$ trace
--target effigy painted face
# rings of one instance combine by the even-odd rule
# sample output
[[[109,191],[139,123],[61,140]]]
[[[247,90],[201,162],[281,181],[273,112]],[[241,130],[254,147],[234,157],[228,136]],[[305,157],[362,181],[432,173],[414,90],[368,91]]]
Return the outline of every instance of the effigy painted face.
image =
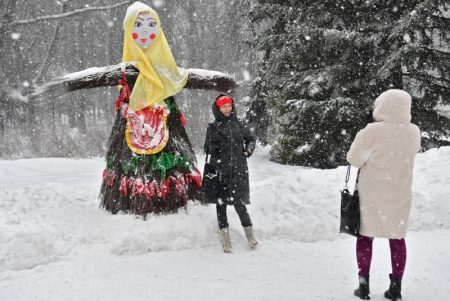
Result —
[[[137,17],[132,30],[132,36],[135,42],[143,49],[147,49],[158,36],[158,27],[157,20],[149,13],[142,13]]]

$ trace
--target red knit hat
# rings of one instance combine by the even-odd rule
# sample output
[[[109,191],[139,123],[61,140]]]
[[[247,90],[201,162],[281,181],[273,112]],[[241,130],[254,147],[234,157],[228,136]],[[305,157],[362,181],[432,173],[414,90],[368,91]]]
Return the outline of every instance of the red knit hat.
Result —
[[[225,104],[231,104],[233,103],[233,99],[231,97],[224,95],[222,95],[217,98],[215,102],[217,108],[219,109]]]

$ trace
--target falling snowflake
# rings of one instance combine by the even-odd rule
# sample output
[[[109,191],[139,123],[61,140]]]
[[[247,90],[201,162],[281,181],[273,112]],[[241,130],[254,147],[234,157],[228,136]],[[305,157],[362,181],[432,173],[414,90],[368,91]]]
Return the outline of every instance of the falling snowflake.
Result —
[[[410,43],[411,42],[411,38],[409,34],[405,33],[407,34],[404,34],[403,39],[406,43]]]
[[[244,80],[245,81],[249,81],[251,80],[251,76],[249,71],[245,69],[243,69],[242,72]]]
[[[164,5],[164,3],[165,5],[164,0],[154,0],[152,3],[154,7],[158,8]]]
[[[11,33],[11,38],[14,40],[18,40],[20,38],[21,34],[19,33]]]

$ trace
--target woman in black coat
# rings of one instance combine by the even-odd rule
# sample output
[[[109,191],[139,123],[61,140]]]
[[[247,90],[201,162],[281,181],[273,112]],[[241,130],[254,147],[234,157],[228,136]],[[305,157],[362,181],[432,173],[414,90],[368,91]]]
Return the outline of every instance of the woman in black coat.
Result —
[[[247,162],[247,158],[253,153],[256,142],[253,135],[247,126],[238,120],[233,98],[220,94],[211,107],[216,120],[208,125],[206,138],[204,148],[206,154],[210,155],[209,163],[214,171],[214,175],[212,179],[213,185],[206,186],[205,189],[214,191],[205,191],[205,202],[216,204],[218,222],[222,239],[224,252],[228,253],[231,252],[231,243],[228,230],[227,211],[227,205],[234,205],[235,209],[238,214],[251,248],[255,247],[257,242],[254,238],[251,219],[247,211],[246,204],[250,204],[249,189],[249,179]]]

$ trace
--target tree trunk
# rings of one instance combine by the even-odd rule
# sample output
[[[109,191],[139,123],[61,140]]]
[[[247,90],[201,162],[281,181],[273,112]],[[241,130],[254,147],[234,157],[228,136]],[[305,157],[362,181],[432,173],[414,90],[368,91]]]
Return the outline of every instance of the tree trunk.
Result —
[[[59,41],[61,33],[61,29],[63,24],[63,19],[59,19],[56,24],[54,34],[47,54],[36,77],[35,76],[34,82],[41,84],[44,80],[44,77],[47,75],[49,70],[56,55],[57,48]],[[61,13],[65,13],[67,9],[67,6],[68,2],[63,2],[62,5],[62,9]]]
[[[77,127],[83,135],[87,133],[86,118],[86,103],[85,96],[82,90],[75,94],[76,98],[76,119]],[[83,62],[84,52],[84,48],[77,43],[76,48],[77,52],[76,57],[77,55],[77,64],[79,69],[82,69],[84,66]],[[76,34],[82,42],[85,33],[84,24],[80,24],[77,28]]]
[[[0,25],[0,56],[1,58],[5,57],[6,43],[12,39],[8,36],[10,33],[10,29],[11,29],[10,25],[14,16],[14,12],[16,4],[16,0],[2,0],[0,3],[0,11],[4,12],[1,14]],[[6,63],[5,61],[1,64]]]
[[[2,138],[2,141],[5,137],[5,113],[4,106],[1,106],[0,109],[0,138]],[[0,89],[0,103],[1,103],[5,104],[6,102],[3,94],[5,93]],[[1,145],[0,148],[1,150]]]
[[[84,97],[82,95],[79,100],[77,108],[78,108],[77,113],[78,111],[77,121],[77,125],[81,133],[85,134],[87,133],[86,118],[86,102]],[[81,91],[79,94],[83,94]]]
[[[113,122],[113,115],[114,117],[113,108],[113,96],[110,88],[108,88],[104,102],[103,112],[105,113],[106,127],[108,129],[112,128]],[[106,36],[107,40],[107,47],[105,55],[106,61],[106,65],[111,64],[112,60],[112,50],[115,49],[115,43],[114,45],[115,40],[113,35],[108,35]],[[118,12],[116,10],[108,11],[108,19],[111,20],[113,15]]]
[[[0,0],[0,13],[1,11],[0,20],[0,59],[2,59],[0,66],[0,75],[2,78],[2,82],[0,82],[0,101],[1,105],[0,116],[0,137],[5,138],[5,129],[6,125],[7,113],[10,109],[11,102],[7,101],[8,95],[7,91],[10,86],[9,82],[11,67],[10,69],[11,61],[9,60],[5,60],[6,54],[8,50],[8,44],[11,40],[10,33],[10,24],[14,17],[14,13],[16,5],[16,0]]]

